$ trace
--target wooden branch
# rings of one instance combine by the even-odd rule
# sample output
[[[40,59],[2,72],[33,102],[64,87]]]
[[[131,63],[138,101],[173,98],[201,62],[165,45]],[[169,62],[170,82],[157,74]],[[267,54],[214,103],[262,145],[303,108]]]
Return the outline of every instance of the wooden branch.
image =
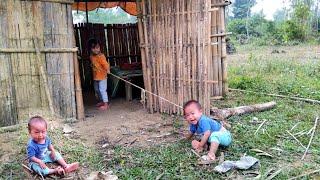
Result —
[[[68,4],[73,4],[74,2],[74,0],[30,0],[33,1],[50,2],[53,3]]]
[[[318,117],[316,117],[314,124],[313,129],[309,142],[305,151],[301,159],[302,161],[304,159],[307,153],[313,139],[316,129],[318,121]]]
[[[85,115],[84,111],[83,98],[81,86],[81,80],[80,76],[79,65],[77,57],[77,53],[75,53],[73,54],[74,72],[74,83],[75,87],[76,105],[77,111],[76,109],[77,114],[77,118],[82,121],[85,120]]]
[[[1,127],[0,128],[0,133],[8,132],[12,132],[17,130],[21,127],[23,126],[21,125],[27,125],[25,124],[16,124],[16,125]]]
[[[224,36],[233,34],[230,32],[226,32],[228,33],[214,34],[209,36],[212,37],[221,37]]]
[[[216,109],[212,108],[211,111],[211,115],[216,119],[223,120],[235,115],[241,115],[250,113],[263,111],[271,109],[276,105],[276,102],[273,101],[271,102],[261,104],[257,104],[248,106],[243,106],[232,108],[220,109]]]
[[[311,172],[307,173],[305,173],[296,177],[290,178],[289,180],[301,179],[299,178],[310,175],[316,173],[320,172],[320,169],[317,170],[315,170]]]

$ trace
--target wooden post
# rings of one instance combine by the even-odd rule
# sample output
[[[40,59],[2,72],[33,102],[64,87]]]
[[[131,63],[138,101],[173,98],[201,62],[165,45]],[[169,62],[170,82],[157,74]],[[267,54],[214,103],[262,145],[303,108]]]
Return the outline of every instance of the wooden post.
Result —
[[[74,72],[75,90],[76,99],[76,103],[77,119],[80,120],[85,120],[85,115],[84,110],[83,99],[81,85],[80,74],[79,69],[79,65],[77,57],[77,52],[73,53]]]
[[[125,83],[126,100],[128,101],[132,101],[132,87],[129,83]]]

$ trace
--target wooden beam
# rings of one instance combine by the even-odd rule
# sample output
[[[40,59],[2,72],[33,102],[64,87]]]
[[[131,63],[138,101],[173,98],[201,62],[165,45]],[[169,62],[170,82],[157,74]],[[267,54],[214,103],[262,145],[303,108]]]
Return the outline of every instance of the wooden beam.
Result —
[[[70,53],[77,52],[78,50],[78,48],[43,48],[38,50],[41,52],[48,53]],[[15,48],[0,48],[0,53],[35,53],[37,52],[36,49],[32,48],[17,49]]]
[[[66,4],[72,4],[75,2],[73,0],[27,0],[29,1],[34,1],[49,2],[55,3]],[[26,0],[24,0],[26,1],[28,1]]]

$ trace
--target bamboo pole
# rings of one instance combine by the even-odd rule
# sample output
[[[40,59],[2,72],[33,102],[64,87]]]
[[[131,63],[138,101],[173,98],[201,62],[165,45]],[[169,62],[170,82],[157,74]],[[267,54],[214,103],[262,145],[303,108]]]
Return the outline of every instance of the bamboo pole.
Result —
[[[163,69],[162,64],[164,63],[165,57],[164,59],[165,54],[164,39],[165,41],[164,34],[165,36],[163,29],[165,29],[164,24],[164,17],[162,16],[163,12],[163,3],[157,3],[161,6],[160,7],[158,10],[159,18],[160,18],[159,23],[159,28],[161,29],[160,34],[159,40],[160,39],[159,43],[160,43],[159,47],[161,50],[160,55],[160,59],[158,63],[159,68],[159,72],[157,77],[158,79],[159,87],[158,85],[159,91],[159,95],[162,96],[163,96],[163,94],[162,89],[164,84],[163,81]],[[163,103],[161,99],[159,99],[159,102],[160,112],[163,112]]]
[[[179,14],[177,14],[176,22],[177,26],[175,27],[176,31],[176,35],[175,37],[177,38],[176,43],[178,44],[177,51],[177,55],[176,59],[177,61],[177,65],[178,71],[177,69],[178,74],[177,78],[181,79],[181,71],[182,67],[181,62],[181,54],[182,44],[181,40],[182,32],[180,16],[180,12]],[[178,102],[183,102],[183,94],[182,85],[183,87],[182,81],[178,81]],[[176,8],[175,8],[179,13],[180,5],[180,1],[178,0],[176,2]]]
[[[222,84],[223,74],[222,70],[223,72],[222,65],[222,38],[220,37],[216,38],[218,39],[218,49],[217,53],[218,61],[218,78],[219,92],[218,96],[221,96],[222,94],[222,89],[223,91]],[[217,31],[220,32],[221,32],[221,14],[219,13],[217,13]],[[218,0],[217,0],[218,2],[220,1]]]
[[[213,59],[213,79],[214,81],[218,81],[218,55],[217,57],[218,51],[218,46],[211,46]],[[216,26],[217,20],[216,22],[217,16],[217,12],[215,11],[213,12],[211,12],[211,34],[215,34],[217,31],[217,24]],[[219,96],[219,89],[218,84],[214,84],[216,85],[213,85],[213,92],[212,96]],[[211,38],[211,42],[218,42],[218,40],[215,36],[215,38]],[[216,4],[216,1],[214,0],[212,0],[212,4]]]
[[[187,35],[187,54],[187,70],[188,88],[188,98],[186,99],[192,99],[192,90],[191,73],[191,63],[192,59],[191,54],[191,50],[192,48],[190,47],[191,41],[191,35],[192,37],[191,30],[191,12],[192,2],[193,1],[189,0],[187,2]]]
[[[149,78],[150,76],[147,64],[148,59],[147,52],[147,48],[140,46],[141,48],[141,56],[143,71],[144,84],[146,89],[150,91],[151,89],[150,81]],[[145,34],[147,33],[145,28],[143,27],[146,22],[142,22],[142,18],[138,18],[138,27],[140,43],[142,42],[145,44],[147,44],[147,40],[145,39],[147,35]],[[144,11],[141,10],[142,6],[144,6],[144,1],[141,2],[137,1],[137,9],[138,13],[144,15]],[[151,113],[153,112],[152,107],[152,97],[149,93],[147,99],[148,97],[147,105]],[[141,17],[143,17],[142,15]]]
[[[210,101],[211,91],[211,87],[207,82],[211,79],[210,72],[212,72],[211,65],[212,56],[211,53],[211,44],[210,46],[211,38],[210,39],[211,31],[211,13],[209,10],[209,9],[211,6],[211,0],[206,0],[206,11],[205,15],[206,19],[206,40],[208,43],[206,49],[207,53],[206,54],[206,63],[205,67],[206,71],[205,70],[206,75],[205,84],[206,85],[205,89],[205,98],[207,102],[206,103],[206,108],[207,114],[210,114]]]
[[[220,95],[226,95],[228,91],[227,73],[227,60],[226,43],[226,38],[227,37],[223,36],[221,38],[221,42],[222,50],[221,55],[222,77],[222,94]],[[219,9],[220,14],[221,32],[222,32],[226,35],[231,34],[229,33],[225,33],[225,7],[220,7],[220,11]]]
[[[193,35],[192,36],[192,60],[191,64],[192,74],[192,99],[196,99],[197,96],[196,91],[197,93],[196,78],[197,74],[196,73],[197,51],[197,38],[196,33],[198,20],[197,22],[197,14],[196,14],[192,16],[191,21],[192,26],[192,30],[191,30]],[[195,6],[194,4],[196,3],[193,1],[192,2],[192,11],[197,8]]]
[[[150,48],[150,54],[149,59],[151,67],[151,76],[155,76],[156,74],[156,67],[155,56],[154,51],[156,50],[156,46],[154,46],[158,43],[154,41],[156,31],[155,24],[155,17],[154,17],[148,16],[150,17],[146,17],[148,23],[147,24],[149,28],[149,34],[148,38],[151,40],[149,40]],[[148,3],[147,9],[146,7],[147,14],[153,14],[153,9],[154,7],[153,0],[147,0],[147,5]],[[157,95],[157,84],[155,81],[151,81],[152,88],[152,92],[156,93]],[[158,102],[157,104],[158,98],[153,96],[153,107],[156,111],[158,108]]]

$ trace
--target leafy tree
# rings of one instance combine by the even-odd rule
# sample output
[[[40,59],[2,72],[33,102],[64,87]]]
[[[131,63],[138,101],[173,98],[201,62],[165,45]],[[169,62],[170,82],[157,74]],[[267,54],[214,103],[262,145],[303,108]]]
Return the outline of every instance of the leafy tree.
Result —
[[[287,20],[282,26],[282,36],[284,41],[287,42],[294,40],[303,40],[304,38],[304,31],[299,26],[296,22],[296,21],[291,20]]]
[[[279,9],[274,13],[273,18],[276,23],[280,23],[285,21],[287,18],[287,9],[283,8],[284,9]]]
[[[232,6],[232,8],[233,18],[237,19],[241,19],[246,18],[251,16],[251,8],[256,4],[256,0],[235,0]]]

